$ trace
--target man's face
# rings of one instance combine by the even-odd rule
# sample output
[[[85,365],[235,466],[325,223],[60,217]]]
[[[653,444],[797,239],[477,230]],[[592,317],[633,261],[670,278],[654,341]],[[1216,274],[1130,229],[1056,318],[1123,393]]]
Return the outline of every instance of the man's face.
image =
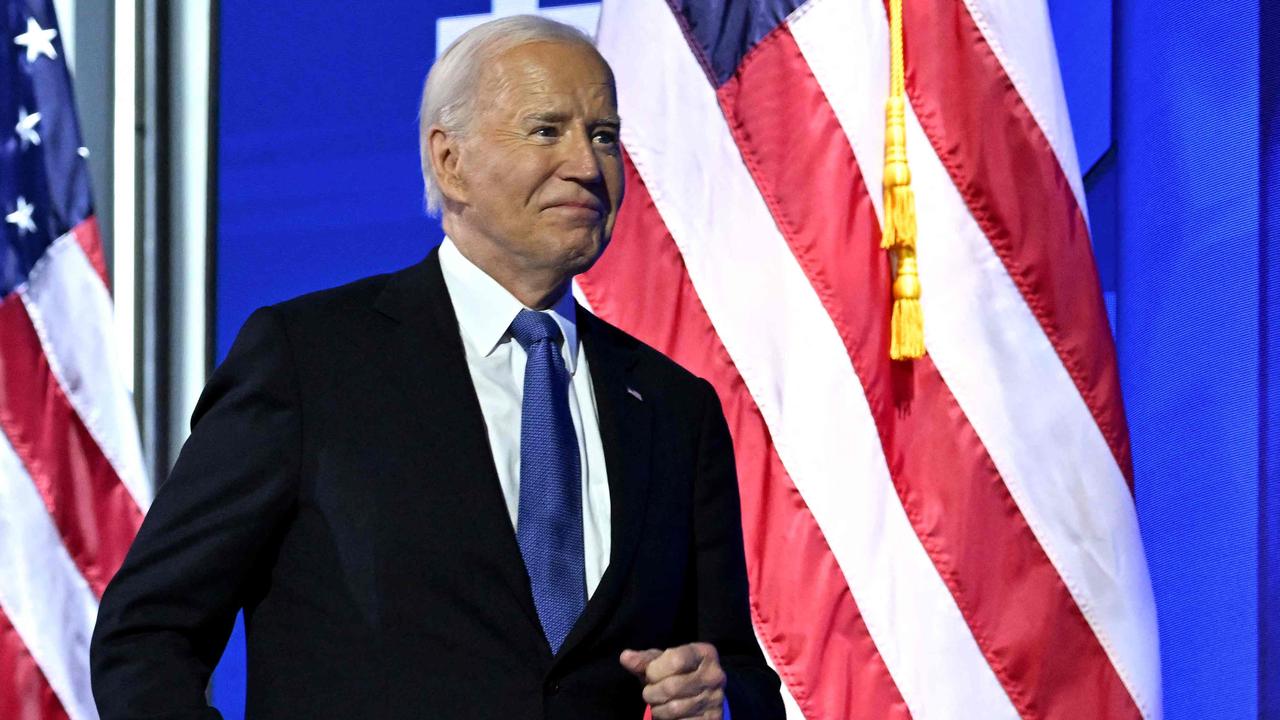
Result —
[[[589,268],[608,242],[623,193],[623,172],[618,135],[618,119],[613,81],[610,71],[590,48],[568,43],[538,42],[518,46],[500,54],[482,74],[473,124],[458,146],[456,176],[461,186],[463,206],[457,217],[485,240],[502,261],[517,270],[562,272],[565,278]]]

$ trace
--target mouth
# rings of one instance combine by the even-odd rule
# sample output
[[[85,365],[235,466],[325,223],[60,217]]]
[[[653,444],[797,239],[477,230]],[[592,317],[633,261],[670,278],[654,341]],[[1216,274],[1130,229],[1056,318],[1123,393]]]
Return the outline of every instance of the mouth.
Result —
[[[576,213],[599,215],[603,215],[603,208],[599,203],[588,201],[567,201],[569,202],[555,203],[547,207],[547,209]]]

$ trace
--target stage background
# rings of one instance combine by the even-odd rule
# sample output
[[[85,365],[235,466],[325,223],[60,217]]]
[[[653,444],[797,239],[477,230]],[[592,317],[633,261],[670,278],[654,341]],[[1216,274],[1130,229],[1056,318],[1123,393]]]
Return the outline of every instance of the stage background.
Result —
[[[1087,191],[1096,254],[1119,355],[1135,463],[1137,504],[1158,604],[1167,717],[1176,719],[1280,717],[1280,370],[1280,152],[1276,89],[1280,84],[1280,10],[1242,0],[1205,3],[1185,0],[1049,0]],[[220,360],[244,320],[258,306],[416,262],[441,239],[439,225],[423,213],[416,130],[417,94],[436,52],[437,20],[534,2],[378,0],[355,4],[333,0],[274,4],[269,13],[250,0],[220,0],[216,50],[216,354]],[[243,636],[239,625],[213,681],[213,701],[229,720],[243,718]]]

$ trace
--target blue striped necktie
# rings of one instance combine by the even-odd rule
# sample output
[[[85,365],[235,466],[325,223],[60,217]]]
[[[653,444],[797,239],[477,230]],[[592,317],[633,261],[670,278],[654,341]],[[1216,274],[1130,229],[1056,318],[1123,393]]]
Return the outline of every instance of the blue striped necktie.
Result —
[[[579,451],[568,403],[569,377],[559,346],[562,332],[549,314],[522,309],[511,325],[511,334],[527,353],[522,404],[517,539],[531,583],[533,597],[542,628],[553,653],[557,652],[584,608],[586,595],[580,463]]]

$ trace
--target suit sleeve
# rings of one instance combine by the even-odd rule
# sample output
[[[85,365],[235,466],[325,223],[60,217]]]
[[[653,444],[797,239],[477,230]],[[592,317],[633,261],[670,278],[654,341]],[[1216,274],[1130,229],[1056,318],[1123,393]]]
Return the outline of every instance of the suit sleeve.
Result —
[[[258,311],[247,320],[224,363],[214,372],[194,411],[191,433],[167,481],[161,487],[122,566],[102,598],[91,647],[92,687],[102,720],[144,717],[153,720],[213,720],[221,716],[205,703],[207,682],[224,648],[237,612],[262,584],[272,551],[296,499],[301,431],[296,372],[279,312],[269,308]]]
[[[734,720],[783,720],[785,716],[776,673],[766,664],[753,631],[749,610],[748,583],[744,554],[738,486],[731,439],[718,398],[711,386],[703,381],[704,397],[698,451],[698,469],[695,487],[695,536],[698,638],[716,646],[727,677],[726,696]]]

